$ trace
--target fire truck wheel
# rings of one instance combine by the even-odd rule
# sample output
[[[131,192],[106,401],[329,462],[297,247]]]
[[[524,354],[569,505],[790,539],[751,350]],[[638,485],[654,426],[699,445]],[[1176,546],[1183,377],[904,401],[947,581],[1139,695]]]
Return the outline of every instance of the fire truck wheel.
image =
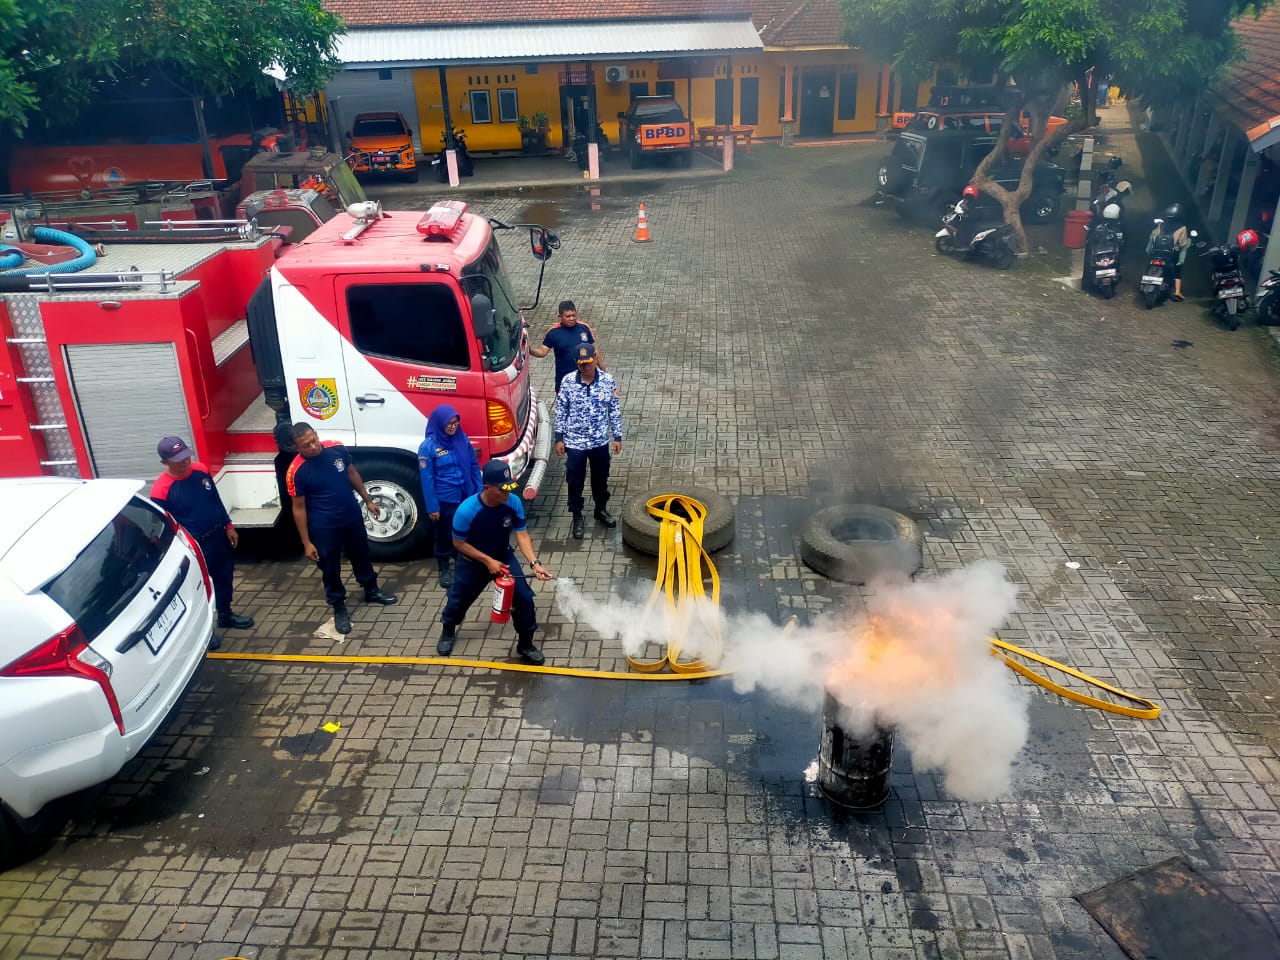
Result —
[[[806,522],[801,539],[801,557],[805,564],[824,576],[840,581],[861,584],[880,574],[900,574],[909,576],[921,568],[923,562],[921,533],[914,521],[896,512],[874,505],[852,504],[831,507],[817,512]]]
[[[733,503],[713,490],[696,487],[680,487],[669,483],[655,486],[639,492],[636,496],[628,498],[620,517],[621,532],[624,543],[641,553],[658,556],[660,520],[649,515],[646,505],[649,499],[666,494],[676,494],[700,501],[707,509],[703,531],[703,547],[708,554],[722,549],[732,541],[735,533],[735,519]]]
[[[362,503],[361,507],[369,540],[371,557],[375,560],[400,559],[416,555],[432,531],[421,498],[421,482],[417,470],[408,464],[389,457],[374,456],[356,463],[369,495],[380,507],[381,515],[375,519]]]

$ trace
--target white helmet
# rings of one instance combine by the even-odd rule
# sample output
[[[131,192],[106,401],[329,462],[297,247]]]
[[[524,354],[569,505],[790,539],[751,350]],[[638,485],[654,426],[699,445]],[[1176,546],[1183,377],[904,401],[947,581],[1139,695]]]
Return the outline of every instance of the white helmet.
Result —
[[[1118,220],[1121,215],[1121,209],[1119,205],[1113,202],[1106,205],[1102,211],[1102,217],[1107,220]]]

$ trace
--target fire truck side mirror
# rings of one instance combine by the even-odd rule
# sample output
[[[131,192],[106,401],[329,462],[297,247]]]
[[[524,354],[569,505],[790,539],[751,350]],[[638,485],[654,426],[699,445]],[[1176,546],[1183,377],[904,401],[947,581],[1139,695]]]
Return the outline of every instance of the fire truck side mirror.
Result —
[[[545,261],[550,259],[554,250],[558,248],[560,244],[558,237],[550,231],[541,227],[530,229],[530,242],[532,255],[539,261]]]
[[[470,301],[474,334],[479,339],[483,340],[492,336],[496,327],[496,313],[491,299],[483,293],[476,293],[471,296]]]

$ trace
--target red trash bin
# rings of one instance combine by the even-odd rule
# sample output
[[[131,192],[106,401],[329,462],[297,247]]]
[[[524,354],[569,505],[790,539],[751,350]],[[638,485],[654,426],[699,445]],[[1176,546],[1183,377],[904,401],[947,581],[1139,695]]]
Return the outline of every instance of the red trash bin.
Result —
[[[1088,210],[1071,210],[1066,213],[1064,225],[1064,235],[1063,242],[1065,247],[1073,249],[1079,249],[1084,247],[1086,238],[1086,227],[1092,216],[1092,212]]]

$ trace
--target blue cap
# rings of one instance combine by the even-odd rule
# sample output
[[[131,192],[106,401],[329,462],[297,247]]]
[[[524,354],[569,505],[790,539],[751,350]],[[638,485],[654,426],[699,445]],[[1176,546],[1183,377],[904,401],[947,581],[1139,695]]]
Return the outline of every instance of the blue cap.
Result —
[[[157,453],[164,462],[178,462],[192,458],[193,453],[185,441],[179,437],[172,434],[161,439],[157,446]]]
[[[499,459],[492,459],[485,464],[482,473],[483,484],[496,486],[505,491],[512,491],[518,487],[518,483],[513,480],[509,464]]]
[[[594,362],[596,357],[596,351],[593,343],[590,342],[580,343],[576,350],[575,357],[576,363],[581,363]]]

